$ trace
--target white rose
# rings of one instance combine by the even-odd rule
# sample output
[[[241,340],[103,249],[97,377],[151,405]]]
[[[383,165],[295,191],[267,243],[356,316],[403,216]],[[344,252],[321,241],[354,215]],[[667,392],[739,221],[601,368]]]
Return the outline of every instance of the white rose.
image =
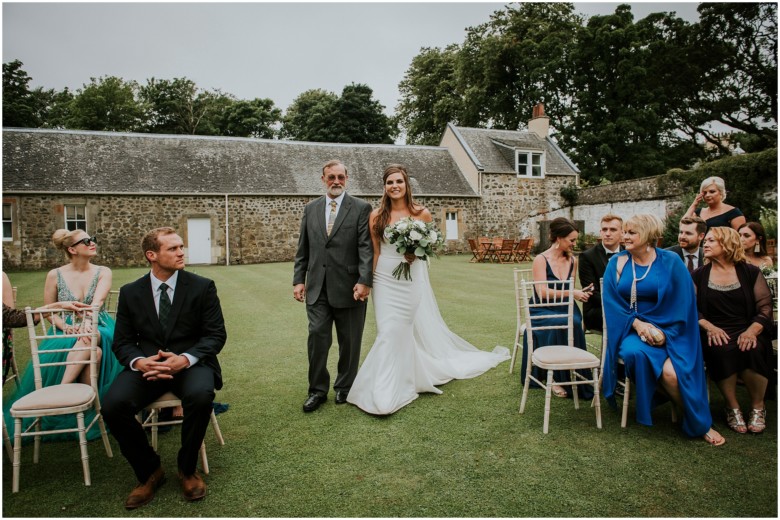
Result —
[[[423,236],[418,231],[414,230],[413,229],[410,233],[410,238],[415,241],[419,241]]]
[[[432,229],[429,234],[429,240],[432,242],[436,242],[437,238],[437,231]]]
[[[424,222],[417,220],[419,221],[415,221],[415,225],[419,230],[424,231],[426,230],[426,226]]]
[[[407,226],[407,222],[403,221],[399,221],[396,227],[399,231],[403,231],[406,230]]]

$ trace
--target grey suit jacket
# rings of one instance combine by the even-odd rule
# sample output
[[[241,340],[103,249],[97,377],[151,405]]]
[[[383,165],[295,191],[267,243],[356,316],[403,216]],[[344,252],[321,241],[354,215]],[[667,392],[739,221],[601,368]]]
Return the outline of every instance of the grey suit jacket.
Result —
[[[371,205],[364,201],[345,194],[330,236],[327,235],[325,216],[326,195],[321,197],[306,205],[301,223],[297,252],[295,257],[293,285],[306,283],[306,302],[312,305],[317,299],[325,285],[329,303],[332,307],[343,308],[365,305],[365,302],[355,301],[353,297],[353,288],[356,283],[372,286],[373,247],[369,231],[369,216],[372,210]]]
[[[687,260],[684,255],[682,249],[679,245],[675,245],[665,249],[676,253],[683,261],[687,266]],[[704,258],[703,249],[700,245],[698,253],[698,259],[695,268],[700,267],[704,265]]]

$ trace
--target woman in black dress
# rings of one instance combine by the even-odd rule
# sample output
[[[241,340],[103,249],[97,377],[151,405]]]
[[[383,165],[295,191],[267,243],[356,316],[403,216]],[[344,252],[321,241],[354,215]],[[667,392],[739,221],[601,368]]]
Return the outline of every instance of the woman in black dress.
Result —
[[[710,377],[715,381],[726,402],[725,415],[729,427],[737,433],[761,433],[765,428],[766,412],[764,404],[764,397],[772,369],[771,331],[772,327],[772,307],[770,291],[766,281],[758,268],[746,262],[739,235],[734,229],[726,227],[715,227],[708,231],[703,244],[706,265],[694,271],[693,278],[697,293],[697,302],[705,363]],[[749,419],[746,426],[736,395],[737,376],[742,379],[751,399]]]
[[[704,219],[708,229],[721,226],[730,227],[737,231],[746,221],[745,217],[740,209],[725,203],[726,195],[725,183],[722,178],[713,176],[706,179],[701,183],[699,192],[684,216],[690,217],[699,216]],[[703,208],[698,207],[703,202],[707,206]]]

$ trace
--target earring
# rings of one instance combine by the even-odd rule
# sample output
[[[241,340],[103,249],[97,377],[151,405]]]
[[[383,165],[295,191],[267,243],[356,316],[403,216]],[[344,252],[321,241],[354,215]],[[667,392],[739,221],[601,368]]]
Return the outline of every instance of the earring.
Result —
[[[650,252],[652,248],[651,247],[649,244],[646,247],[646,251],[649,252]]]
[[[558,249],[559,247],[559,245],[557,241],[554,246],[555,249]]]
[[[758,241],[757,241],[754,247],[754,253],[760,253],[760,245]]]

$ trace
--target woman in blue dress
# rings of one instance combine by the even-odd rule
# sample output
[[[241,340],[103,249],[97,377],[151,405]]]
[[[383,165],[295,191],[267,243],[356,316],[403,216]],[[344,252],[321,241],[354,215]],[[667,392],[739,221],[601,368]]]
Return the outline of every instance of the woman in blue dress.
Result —
[[[102,306],[111,288],[112,274],[110,269],[92,264],[91,260],[97,254],[95,237],[90,237],[84,230],[69,231],[61,228],[53,234],[52,241],[57,248],[63,250],[69,261],[66,265],[50,271],[47,276],[44,291],[44,305],[50,306],[58,302],[79,302],[83,304]],[[97,353],[100,369],[98,380],[98,394],[101,398],[123,368],[116,359],[111,349],[114,333],[114,319],[102,308],[97,322],[99,346]],[[90,383],[89,369],[82,365],[63,365],[42,368],[42,386],[64,383]],[[35,390],[32,366],[28,363],[19,388],[11,400],[4,405],[5,423],[12,430],[14,423],[9,414],[10,406],[18,399]],[[75,415],[44,417],[42,429],[63,429],[77,426]],[[89,351],[72,351],[46,355],[46,362],[70,361],[89,358]],[[39,351],[72,348],[77,340],[70,338],[44,340],[39,346]],[[68,331],[72,326],[56,317],[52,326]],[[46,436],[43,439],[66,438],[77,438],[76,433]],[[99,429],[93,428],[87,433],[88,440],[100,437]],[[87,425],[94,416],[94,410],[90,409],[84,414]],[[26,428],[29,421],[22,424]],[[91,326],[87,323],[81,326]]]
[[[551,247],[535,257],[532,267],[534,281],[549,281],[548,288],[553,289],[560,289],[560,281],[568,279],[576,280],[577,267],[573,252],[578,236],[578,230],[572,221],[559,216],[550,223],[550,233]],[[535,331],[534,336],[534,347],[542,347],[550,345],[567,345],[567,330],[559,329]],[[575,303],[573,320],[574,332],[574,346],[585,351],[586,345],[581,312]],[[527,338],[524,334],[521,374],[521,383],[525,384],[528,359],[527,354]],[[564,398],[573,396],[572,386],[562,386],[554,384],[552,390],[553,395]],[[579,290],[574,289],[574,299],[583,303],[588,300],[593,289],[592,285]],[[588,399],[593,398],[593,389],[591,385],[577,385],[579,398]],[[530,311],[534,316],[544,314],[560,314],[560,310],[534,306]],[[555,382],[570,382],[570,372],[565,371],[554,371],[553,378]],[[546,371],[534,366],[531,373],[539,380],[546,380]],[[566,318],[545,321],[545,325],[557,325],[565,322]],[[590,370],[579,371],[586,377],[591,377]],[[539,387],[532,379],[530,387]]]
[[[653,215],[635,215],[626,221],[623,228],[625,250],[611,259],[605,272],[603,298],[607,329],[607,348],[603,373],[603,393],[609,403],[615,407],[614,391],[618,356],[623,359],[627,375],[634,382],[637,423],[652,426],[651,412],[656,405],[671,399],[674,406],[682,410],[682,429],[689,437],[701,437],[714,446],[725,444],[725,439],[712,428],[712,419],[708,403],[694,287],[690,276],[684,264],[675,253],[654,247],[664,227]]]

